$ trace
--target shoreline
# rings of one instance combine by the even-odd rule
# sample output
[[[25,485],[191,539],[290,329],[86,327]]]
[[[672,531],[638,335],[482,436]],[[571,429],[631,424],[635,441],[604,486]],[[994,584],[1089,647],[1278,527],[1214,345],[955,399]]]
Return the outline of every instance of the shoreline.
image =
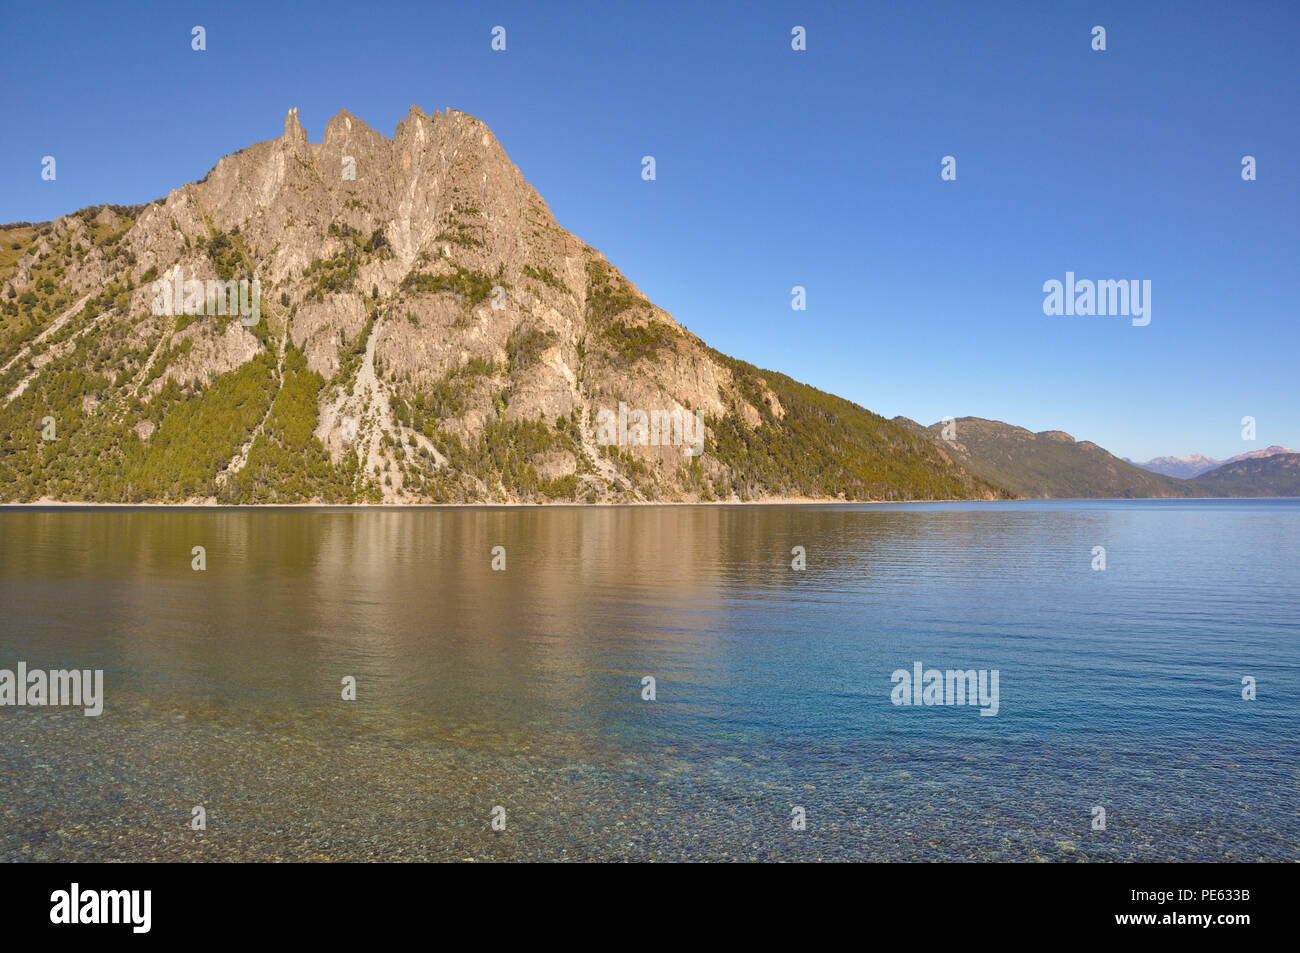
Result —
[[[551,502],[385,503],[254,503],[232,504],[198,500],[175,503],[124,503],[89,501],[43,500],[27,502],[0,502],[0,511],[79,509],[132,510],[374,510],[509,509],[572,508],[576,509],[674,507],[848,506],[890,506],[894,505],[973,504],[1002,505],[1006,504],[1084,502],[1103,503],[1126,502],[1206,502],[1243,500],[1270,501],[1296,500],[1300,497],[1070,497],[1024,498],[1008,500],[970,499],[848,500],[816,498],[783,497],[759,500],[601,502],[593,503]]]
[[[91,501],[42,500],[27,502],[0,502],[0,509],[48,509],[69,508],[140,509],[377,509],[386,510],[472,508],[589,508],[695,506],[699,507],[734,506],[836,505],[840,506],[933,503],[1013,502],[984,500],[848,500],[791,497],[758,500],[700,501],[646,501],[579,503],[561,501],[535,502],[387,503],[246,503],[234,504],[197,500],[174,503],[122,503]]]

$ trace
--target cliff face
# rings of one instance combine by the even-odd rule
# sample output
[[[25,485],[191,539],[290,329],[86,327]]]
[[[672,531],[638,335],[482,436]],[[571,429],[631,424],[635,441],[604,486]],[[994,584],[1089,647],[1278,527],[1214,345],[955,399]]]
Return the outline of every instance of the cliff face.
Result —
[[[0,498],[262,502],[375,501],[695,500],[789,496],[860,499],[992,497],[998,490],[964,471],[928,440],[859,407],[714,352],[654,305],[596,251],[561,228],[483,123],[456,111],[428,115],[414,106],[391,140],[344,111],[330,120],[321,143],[311,143],[291,109],[282,136],[222,158],[205,178],[145,207],[89,209],[44,225],[6,228],[0,241],[0,401]],[[256,315],[218,314],[200,290],[198,315],[158,305],[159,288],[256,280]]]

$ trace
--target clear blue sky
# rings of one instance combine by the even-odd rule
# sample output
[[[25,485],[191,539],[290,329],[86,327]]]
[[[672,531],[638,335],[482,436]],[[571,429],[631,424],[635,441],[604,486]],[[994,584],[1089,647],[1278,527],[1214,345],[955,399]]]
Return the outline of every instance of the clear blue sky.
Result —
[[[0,221],[46,220],[91,204],[147,202],[200,177],[224,154],[280,134],[286,109],[296,105],[313,141],[341,107],[390,137],[411,104],[467,111],[487,123],[563,226],[602,251],[653,300],[718,349],[850,398],[879,413],[930,421],[969,414],[1070,433],[1132,458],[1198,452],[1221,457],[1277,443],[1300,449],[1297,359],[1300,277],[1300,3],[1225,3],[457,3],[242,4],[6,3],[1,48]],[[1153,321],[1141,329],[1118,317],[1045,317],[1042,283],[1071,271],[1081,277],[1150,279]],[[940,181],[941,156],[957,157],[957,181]],[[808,311],[790,309],[791,286],[807,287]],[[207,52],[190,50],[190,28],[206,27]],[[1090,29],[1107,27],[1107,52],[1092,52]],[[1242,416],[1258,419],[1258,441],[1241,440]],[[490,50],[492,26],[506,26],[507,51]],[[791,51],[792,26],[807,27],[807,51]],[[1259,180],[1242,182],[1240,161],[1255,155]],[[642,181],[640,158],[656,156],[658,180]],[[40,161],[56,156],[58,180],[41,181]]]

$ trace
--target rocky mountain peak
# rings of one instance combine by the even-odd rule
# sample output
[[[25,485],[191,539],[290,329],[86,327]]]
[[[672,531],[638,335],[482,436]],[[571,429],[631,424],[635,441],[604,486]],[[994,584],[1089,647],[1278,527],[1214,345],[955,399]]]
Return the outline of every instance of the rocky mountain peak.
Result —
[[[286,115],[283,138],[287,141],[293,143],[307,143],[308,139],[307,135],[299,120],[297,107],[291,107]]]
[[[348,141],[352,138],[355,130],[357,136],[378,136],[375,132],[361,120],[344,109],[340,109],[338,113],[330,119],[326,126],[323,137],[322,145],[328,147]]]
[[[310,142],[294,107],[286,114],[284,136],[225,155],[203,179],[113,220],[62,219],[41,236],[0,289],[0,360],[0,413],[26,415],[62,402],[69,373],[92,382],[95,410],[82,440],[62,443],[61,452],[86,454],[76,466],[112,471],[98,482],[110,499],[462,501],[703,499],[789,496],[897,499],[996,495],[997,489],[969,475],[925,439],[854,405],[714,352],[649,300],[598,252],[562,228],[484,123],[455,109],[430,115],[414,105],[389,139],[343,109],[330,120],[319,143]],[[155,310],[155,280],[207,287],[258,283],[260,311],[251,322],[208,311],[201,292],[196,314]],[[51,490],[36,459],[49,448],[25,442],[20,463],[0,472],[0,482]]]

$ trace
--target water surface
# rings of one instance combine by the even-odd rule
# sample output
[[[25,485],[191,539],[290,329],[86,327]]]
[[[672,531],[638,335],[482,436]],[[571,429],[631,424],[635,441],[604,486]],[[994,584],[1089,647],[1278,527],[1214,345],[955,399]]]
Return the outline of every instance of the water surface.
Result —
[[[1107,501],[845,506],[349,509],[0,509],[0,668],[103,668],[106,710],[96,719],[68,709],[0,708],[0,860],[212,859],[1298,860],[1300,759],[1300,501]],[[919,660],[927,667],[999,670],[1000,710],[993,718],[972,707],[895,707],[890,674]],[[189,829],[192,806],[207,809],[208,830]],[[356,677],[357,701],[340,699],[343,677]],[[1257,678],[1258,699],[1242,700],[1242,677]],[[1107,830],[1091,830],[1093,806],[1106,807]],[[492,571],[492,547],[505,546],[506,571]],[[206,571],[191,569],[193,546],[206,548]],[[791,569],[794,546],[806,548],[807,570]],[[1106,547],[1106,571],[1092,570],[1094,546]],[[657,699],[642,700],[642,677],[656,679]],[[506,830],[491,829],[493,807],[506,808]],[[794,807],[806,810],[807,830],[791,830]]]

